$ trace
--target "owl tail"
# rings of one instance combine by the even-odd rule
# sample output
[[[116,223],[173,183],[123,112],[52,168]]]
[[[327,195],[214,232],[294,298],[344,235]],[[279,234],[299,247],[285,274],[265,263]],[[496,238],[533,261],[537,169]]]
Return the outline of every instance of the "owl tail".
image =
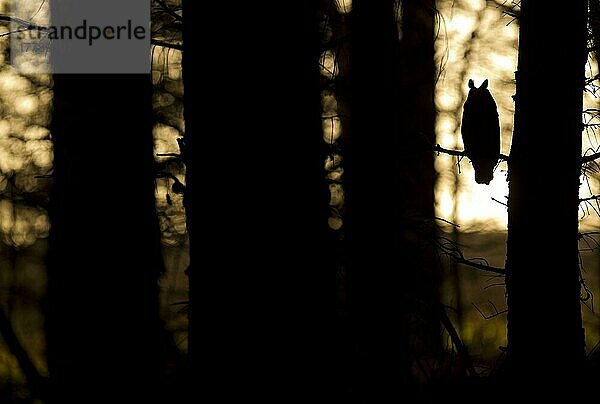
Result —
[[[491,159],[480,159],[472,160],[473,165],[475,173],[475,181],[479,184],[484,184],[488,185],[492,181],[493,177],[493,172],[495,167],[497,163],[497,159]]]

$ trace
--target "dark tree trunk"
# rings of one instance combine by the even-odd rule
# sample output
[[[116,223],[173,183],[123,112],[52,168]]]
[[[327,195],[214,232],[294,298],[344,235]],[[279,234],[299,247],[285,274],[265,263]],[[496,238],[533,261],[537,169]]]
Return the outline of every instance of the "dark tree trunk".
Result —
[[[183,42],[182,69],[184,88],[184,109],[185,131],[182,142],[180,141],[180,155],[185,165],[185,173],[186,191],[184,195],[184,203],[186,218],[186,227],[188,238],[189,264],[187,270],[189,290],[188,321],[188,369],[184,369],[187,379],[183,381],[187,386],[182,390],[187,390],[189,397],[193,396],[195,391],[194,384],[189,377],[196,371],[195,365],[197,361],[197,349],[200,349],[200,336],[202,332],[200,328],[201,318],[196,316],[197,299],[196,292],[200,290],[198,282],[199,276],[192,270],[200,250],[195,248],[194,229],[194,205],[193,201],[194,193],[200,191],[195,188],[193,181],[195,177],[194,139],[201,128],[200,115],[192,106],[199,96],[198,84],[200,80],[196,77],[202,66],[202,54],[199,50],[201,42],[200,38],[194,31],[194,23],[185,23],[200,18],[193,11],[193,0],[182,0],[182,8],[184,21],[182,34]]]
[[[49,214],[52,222],[48,263],[48,358],[52,389],[51,403],[81,403],[92,399],[104,402],[143,402],[157,395],[161,359],[160,328],[158,313],[158,276],[162,269],[159,234],[154,201],[154,170],[151,111],[151,84],[149,75],[54,75],[54,107],[52,125],[52,136],[54,143],[54,183]]]
[[[402,204],[403,242],[406,246],[406,260],[410,265],[406,280],[409,284],[410,298],[415,303],[413,319],[409,334],[414,341],[412,345],[416,359],[421,361],[425,366],[432,365],[441,353],[441,341],[438,294],[439,280],[439,262],[433,244],[437,228],[434,217],[434,192],[436,177],[434,166],[434,155],[427,146],[435,144],[435,120],[434,93],[436,73],[434,51],[435,29],[435,1],[431,0],[402,1],[402,10],[400,52],[400,106],[396,113],[400,118],[402,146],[398,151],[401,173],[401,184],[404,195]]]
[[[403,190],[401,186],[399,153],[401,149],[400,124],[399,42],[393,0],[381,1],[355,0],[352,8],[350,97],[352,129],[345,158],[347,205],[347,238],[352,291],[351,307],[357,358],[354,369],[353,385],[356,402],[398,401],[408,393],[402,387],[407,383],[407,348],[404,312],[407,268],[404,266],[400,227],[402,212]]]
[[[581,167],[582,97],[586,56],[586,22],[587,0],[572,1],[565,7],[554,6],[539,0],[522,0],[521,6],[519,56],[517,82],[515,126],[510,158],[509,180],[510,184],[507,264],[507,270],[509,367],[515,382],[531,383],[533,376],[551,382],[576,376],[585,356],[584,336],[581,319],[578,255],[578,192]]]
[[[592,36],[593,54],[595,59],[597,63],[600,63],[600,0],[589,0],[589,25],[591,32]]]
[[[200,224],[194,230],[193,248],[194,270],[192,285],[192,362],[202,376],[197,382],[206,396],[224,403],[242,392],[246,400],[258,399],[262,402],[285,402],[301,398],[310,401],[316,396],[315,390],[330,372],[325,364],[328,325],[333,321],[335,273],[324,258],[328,210],[328,192],[324,179],[324,145],[320,117],[318,57],[319,53],[317,2],[280,2],[275,10],[265,3],[242,4],[232,13],[230,4],[213,2],[203,5],[202,16],[225,16],[222,28],[228,36],[215,36],[214,30],[197,23],[194,14],[185,14],[196,26],[186,40],[195,35],[186,48],[186,92],[190,94],[185,105],[197,151],[195,163],[196,184],[201,184],[194,217]],[[203,69],[197,73],[193,65]]]

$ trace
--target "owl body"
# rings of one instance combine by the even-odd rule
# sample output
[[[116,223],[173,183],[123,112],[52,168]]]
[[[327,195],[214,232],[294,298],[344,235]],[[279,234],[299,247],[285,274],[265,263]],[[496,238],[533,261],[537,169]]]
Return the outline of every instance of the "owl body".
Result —
[[[469,80],[469,93],[463,109],[462,123],[461,130],[465,153],[470,160],[474,168],[476,182],[480,184],[489,184],[493,178],[493,172],[498,160],[500,149],[500,126],[496,103],[488,89],[488,80],[485,80],[479,88],[474,87],[473,80]]]

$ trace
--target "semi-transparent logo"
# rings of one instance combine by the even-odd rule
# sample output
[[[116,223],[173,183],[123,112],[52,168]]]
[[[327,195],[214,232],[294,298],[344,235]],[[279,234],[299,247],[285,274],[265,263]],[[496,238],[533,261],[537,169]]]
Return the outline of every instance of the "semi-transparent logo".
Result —
[[[11,63],[18,70],[24,73],[150,73],[150,0],[12,0],[10,13],[6,18],[9,24],[11,42],[10,47]]]

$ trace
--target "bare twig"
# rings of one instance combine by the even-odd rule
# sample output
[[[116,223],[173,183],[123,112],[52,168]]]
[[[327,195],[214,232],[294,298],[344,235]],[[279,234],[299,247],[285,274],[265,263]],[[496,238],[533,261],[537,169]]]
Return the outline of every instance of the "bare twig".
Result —
[[[440,153],[442,153],[454,156],[458,156],[467,157],[466,152],[463,150],[459,150],[447,149],[442,147],[438,144],[434,146],[433,147],[433,151]],[[503,154],[498,154],[499,160],[508,161],[510,157]]]
[[[29,30],[32,30],[47,31],[47,27],[37,25],[33,23],[19,18],[6,15],[0,15],[0,21],[11,22],[17,24],[26,28]]]
[[[584,198],[580,198],[579,201],[580,203],[583,202],[595,200],[600,200],[600,195],[592,195],[592,196]]]
[[[178,21],[182,21],[183,20],[182,16],[176,13],[175,10],[171,9],[163,0],[153,0],[161,6],[159,10],[164,11],[164,12]]]
[[[471,377],[476,378],[480,375],[475,371],[475,369],[467,349],[465,345],[462,342],[456,330],[448,316],[443,307],[440,307],[439,313],[441,322],[447,331],[461,359],[464,364],[466,369]]]
[[[467,156],[464,150],[456,150],[443,148],[438,144],[433,147],[433,151],[453,156],[467,157]],[[588,163],[600,158],[600,152],[598,152],[593,154],[581,157],[581,163],[583,164]],[[499,160],[505,161],[509,161],[509,156],[503,154],[499,154]]]
[[[482,289],[486,290],[489,289],[493,287],[505,286],[505,283],[503,282],[499,283],[495,283],[487,285]]]
[[[160,40],[154,39],[151,40],[152,45],[154,45],[172,49],[183,51],[183,45],[181,44],[168,42]]]
[[[454,257],[456,263],[472,267],[478,269],[502,275],[505,275],[506,273],[505,269],[491,266],[490,265],[482,264],[468,260]]]
[[[593,154],[585,156],[582,156],[581,161],[582,164],[588,163],[600,158],[600,152],[598,152]]]
[[[455,150],[442,148],[439,144],[438,144],[433,147],[433,150],[439,153],[442,153],[454,156],[457,156],[466,157],[466,154],[464,150]]]
[[[450,225],[457,228],[460,228],[460,225],[452,222],[446,219],[439,217],[435,216],[434,219],[441,221]]]
[[[456,263],[468,266],[485,271],[501,275],[506,275],[506,270],[503,268],[494,267],[487,264],[487,262],[483,263],[477,262],[471,259],[466,259],[464,255],[458,246],[453,241],[448,239],[444,237],[440,237],[435,240],[435,244],[440,251],[444,254],[454,259]]]
[[[496,317],[506,313],[508,312],[508,309],[502,310],[503,311],[498,311],[494,304],[490,301],[488,299],[488,301],[492,306],[494,309],[494,314],[490,315],[485,315],[481,309],[474,303],[471,303],[478,312],[485,320],[489,320]]]
[[[506,207],[508,207],[507,203],[501,201],[493,197],[491,199],[495,202],[496,202]]]

